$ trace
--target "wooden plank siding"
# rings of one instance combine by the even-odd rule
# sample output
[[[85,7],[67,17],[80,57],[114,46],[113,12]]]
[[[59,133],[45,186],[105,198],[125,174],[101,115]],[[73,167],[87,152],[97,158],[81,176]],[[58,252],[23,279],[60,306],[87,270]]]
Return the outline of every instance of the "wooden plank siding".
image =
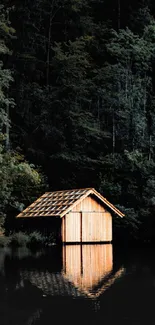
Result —
[[[83,242],[112,242],[112,217],[110,213],[106,211],[102,204],[98,203],[92,196],[88,196],[76,206],[72,210],[70,213],[66,214],[67,215],[61,219],[64,219],[62,223],[62,242],[69,242],[67,243],[76,242],[78,243]]]
[[[105,209],[102,204],[95,199],[91,196],[89,196],[84,199],[71,210],[74,211],[83,211],[87,212],[90,211],[90,212],[92,211],[99,212],[103,211],[104,213]]]
[[[76,213],[70,213],[66,214],[65,219],[66,217],[66,226],[65,224],[66,232],[66,242],[80,242],[80,213],[78,212]]]

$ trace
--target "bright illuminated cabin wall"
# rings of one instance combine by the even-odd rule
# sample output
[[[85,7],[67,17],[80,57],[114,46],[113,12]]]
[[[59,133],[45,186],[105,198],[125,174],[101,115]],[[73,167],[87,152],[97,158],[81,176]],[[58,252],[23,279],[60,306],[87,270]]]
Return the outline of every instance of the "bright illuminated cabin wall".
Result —
[[[62,218],[62,242],[68,242],[66,243],[75,242],[112,242],[112,216],[101,204],[96,201],[93,197],[89,196],[89,197],[85,198],[82,202],[72,209],[73,210]]]

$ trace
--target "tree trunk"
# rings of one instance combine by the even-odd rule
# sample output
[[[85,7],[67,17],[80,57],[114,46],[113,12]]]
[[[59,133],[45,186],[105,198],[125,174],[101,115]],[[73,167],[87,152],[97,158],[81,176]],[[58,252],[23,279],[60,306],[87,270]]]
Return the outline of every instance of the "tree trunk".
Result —
[[[60,8],[61,7],[56,8],[54,12],[54,7],[56,3],[56,2],[57,1],[53,0],[51,6],[49,21],[48,38],[47,50],[47,54],[46,67],[47,65],[46,72],[46,85],[49,86],[49,80],[50,64],[50,56],[51,40],[51,35],[52,23],[54,18],[56,14]]]
[[[127,105],[128,95],[128,70],[126,66],[126,75],[125,88],[125,93],[126,103]]]
[[[99,116],[97,116],[98,122],[98,127],[100,131],[100,100],[98,96],[97,109],[97,113],[98,111],[97,115]]]
[[[150,135],[149,140],[149,155],[148,160],[151,161],[152,155],[152,135]]]
[[[121,2],[120,1],[122,0],[118,0],[118,31],[121,27]]]
[[[10,141],[9,126],[9,102],[7,103],[6,112],[7,117],[6,126],[6,150],[9,150],[10,148]]]
[[[49,86],[49,73],[50,57],[50,50],[51,38],[51,34],[52,18],[52,11],[51,9],[49,23],[48,38],[47,53],[47,61],[46,76],[46,85]]]
[[[145,75],[145,80],[144,93],[143,102],[143,106],[144,118],[146,115],[146,106],[147,98],[147,94],[146,90],[147,84],[146,76]],[[143,140],[144,142],[145,132],[145,124],[144,122],[143,129]]]
[[[114,108],[113,110],[112,125],[112,153],[114,158],[115,148],[115,141],[116,143],[115,134],[115,119]]]

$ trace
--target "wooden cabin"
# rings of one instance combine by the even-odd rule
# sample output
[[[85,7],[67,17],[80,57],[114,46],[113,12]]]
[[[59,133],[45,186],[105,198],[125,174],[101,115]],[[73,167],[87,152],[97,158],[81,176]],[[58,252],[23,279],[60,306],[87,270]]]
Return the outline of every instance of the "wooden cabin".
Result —
[[[86,188],[84,189],[77,189],[60,191],[48,192],[44,194],[17,216],[19,218],[29,221],[29,226],[33,228],[40,224],[40,230],[42,227],[42,221],[47,221],[50,231],[54,230],[56,233],[56,237],[60,239],[62,243],[79,243],[112,242],[112,215],[115,214],[121,218],[125,215],[120,211],[99,193],[94,188]]]

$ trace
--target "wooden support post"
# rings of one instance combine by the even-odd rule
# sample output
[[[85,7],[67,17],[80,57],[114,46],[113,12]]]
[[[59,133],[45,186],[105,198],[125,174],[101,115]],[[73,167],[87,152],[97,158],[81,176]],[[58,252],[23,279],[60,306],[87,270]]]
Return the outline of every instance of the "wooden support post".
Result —
[[[81,275],[83,275],[83,257],[82,244],[80,246],[80,256],[81,270]]]
[[[80,212],[80,243],[81,241],[80,250],[80,255],[81,269],[81,275],[83,275],[83,258],[82,243],[82,226],[83,228],[82,221],[82,212]]]
[[[64,242],[66,242],[66,214],[64,217]]]
[[[66,245],[64,245],[63,249],[64,251],[63,250],[64,253],[64,257],[63,255],[64,259],[64,271],[66,274]]]

